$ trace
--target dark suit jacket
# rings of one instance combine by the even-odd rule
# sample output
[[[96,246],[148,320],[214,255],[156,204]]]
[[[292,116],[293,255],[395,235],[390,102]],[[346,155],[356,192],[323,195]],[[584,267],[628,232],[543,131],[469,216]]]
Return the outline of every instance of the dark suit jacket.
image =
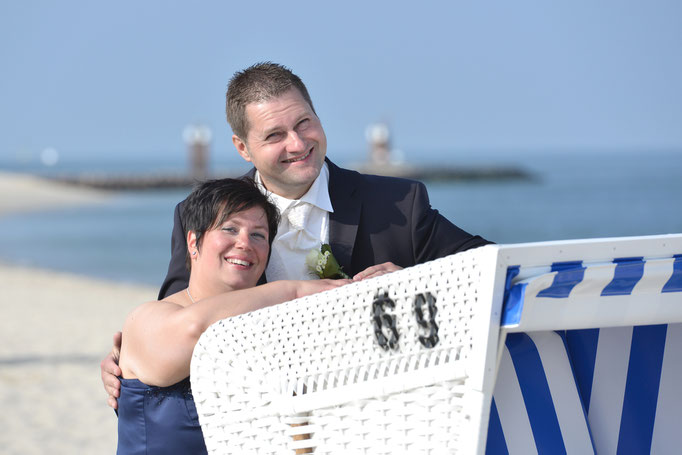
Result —
[[[472,248],[491,243],[478,236],[473,236],[462,230],[431,208],[425,186],[420,182],[404,179],[361,174],[357,172],[340,168],[327,159],[329,170],[329,192],[334,211],[330,213],[329,234],[332,251],[345,272],[352,276],[370,266],[389,261],[403,267],[408,267]],[[161,298],[184,289],[188,284],[189,273],[186,268],[186,237],[180,216],[183,202],[176,206],[171,243],[171,258],[167,275],[159,294]],[[253,177],[255,169],[248,174]]]

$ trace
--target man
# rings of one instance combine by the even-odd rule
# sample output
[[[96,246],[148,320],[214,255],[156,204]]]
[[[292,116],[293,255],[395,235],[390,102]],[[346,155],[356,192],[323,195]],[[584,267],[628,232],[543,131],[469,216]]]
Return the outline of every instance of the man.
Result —
[[[468,234],[451,223],[430,206],[426,189],[422,183],[403,179],[365,175],[338,167],[326,158],[326,137],[307,90],[300,78],[282,65],[261,62],[235,74],[227,88],[227,119],[233,131],[233,142],[239,154],[256,168],[249,173],[271,197],[280,210],[282,217],[264,279],[271,281],[282,279],[310,279],[305,263],[305,255],[322,243],[329,243],[333,253],[345,272],[358,281],[490,243],[480,237]],[[180,220],[181,202],[176,208],[172,239],[172,255],[167,276],[160,291],[159,299],[187,287],[188,272],[185,266],[186,250],[185,232]],[[109,404],[115,408],[120,385],[116,376],[121,374],[115,362],[121,337],[117,333],[113,352],[102,361],[102,379],[109,396]]]

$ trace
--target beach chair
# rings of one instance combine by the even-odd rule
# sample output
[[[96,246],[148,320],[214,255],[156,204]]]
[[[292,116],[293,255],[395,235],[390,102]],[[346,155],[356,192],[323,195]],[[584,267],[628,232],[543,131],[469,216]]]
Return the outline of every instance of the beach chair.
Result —
[[[294,453],[294,449],[314,449],[314,453],[384,454],[407,453],[447,453],[462,448],[472,454],[485,444],[485,433],[477,437],[491,403],[502,298],[493,298],[495,274],[482,273],[494,264],[496,249],[485,249],[449,257],[362,282],[218,322],[205,331],[195,349],[191,367],[192,389],[209,453]],[[294,440],[294,435],[310,435],[309,439]]]
[[[330,291],[225,320],[210,326],[196,346],[191,367],[192,389],[209,453],[289,453],[311,450],[315,453],[625,453],[645,448],[661,453],[682,443],[673,419],[681,413],[679,328],[682,321],[682,235],[487,246]],[[625,377],[618,402],[617,387],[606,387],[617,363]],[[642,355],[655,345],[655,359]],[[620,402],[620,419],[611,413]]]
[[[682,433],[678,430],[682,415],[682,338],[682,235],[542,243],[501,247],[500,264],[507,269],[505,308],[501,324],[501,339],[522,336],[536,337],[551,331],[564,342],[554,344],[552,356],[546,353],[533,369],[540,384],[524,394],[527,415],[538,414],[532,402],[543,395],[558,373],[566,381],[553,387],[551,396],[556,415],[565,419],[535,419],[542,425],[531,429],[539,453],[589,453],[586,448],[579,448],[576,429],[579,420],[575,406],[568,406],[573,400],[566,393],[577,388],[595,453],[606,454],[678,453],[682,444]],[[565,365],[558,365],[555,359],[568,357],[572,375],[560,374]],[[500,371],[498,386],[504,381]],[[531,450],[509,453],[535,453]]]

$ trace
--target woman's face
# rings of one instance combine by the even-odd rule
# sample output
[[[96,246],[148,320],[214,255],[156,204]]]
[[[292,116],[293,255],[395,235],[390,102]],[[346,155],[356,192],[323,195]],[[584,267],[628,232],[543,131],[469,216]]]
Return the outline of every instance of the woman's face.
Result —
[[[269,250],[269,241],[268,221],[264,211],[261,207],[256,206],[229,216],[224,223],[205,233],[198,251],[196,263],[192,265],[193,272],[198,273],[202,281],[218,287],[226,286],[230,290],[242,289],[255,286],[266,267]]]

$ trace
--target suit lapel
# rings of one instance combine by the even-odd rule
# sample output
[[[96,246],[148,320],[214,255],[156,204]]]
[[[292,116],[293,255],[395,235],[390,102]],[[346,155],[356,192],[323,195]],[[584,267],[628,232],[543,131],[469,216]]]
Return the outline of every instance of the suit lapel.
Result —
[[[327,159],[329,170],[329,193],[334,211],[330,215],[329,235],[331,248],[334,255],[339,263],[348,274],[356,272],[351,269],[351,260],[361,214],[362,201],[358,196],[358,189],[357,173],[339,168]]]
[[[329,222],[329,239],[333,254],[346,273],[352,275],[351,260],[361,214],[362,201],[358,194],[359,186],[358,173],[340,168],[326,158],[329,169],[329,193],[334,211],[330,213]],[[255,168],[253,168],[245,176],[255,179]],[[264,272],[259,281],[259,285],[265,283],[267,280]]]
[[[256,168],[252,167],[247,173],[243,174],[240,178],[249,178],[255,181]],[[257,283],[257,285],[261,285],[267,283],[267,279],[265,269],[263,273]]]

